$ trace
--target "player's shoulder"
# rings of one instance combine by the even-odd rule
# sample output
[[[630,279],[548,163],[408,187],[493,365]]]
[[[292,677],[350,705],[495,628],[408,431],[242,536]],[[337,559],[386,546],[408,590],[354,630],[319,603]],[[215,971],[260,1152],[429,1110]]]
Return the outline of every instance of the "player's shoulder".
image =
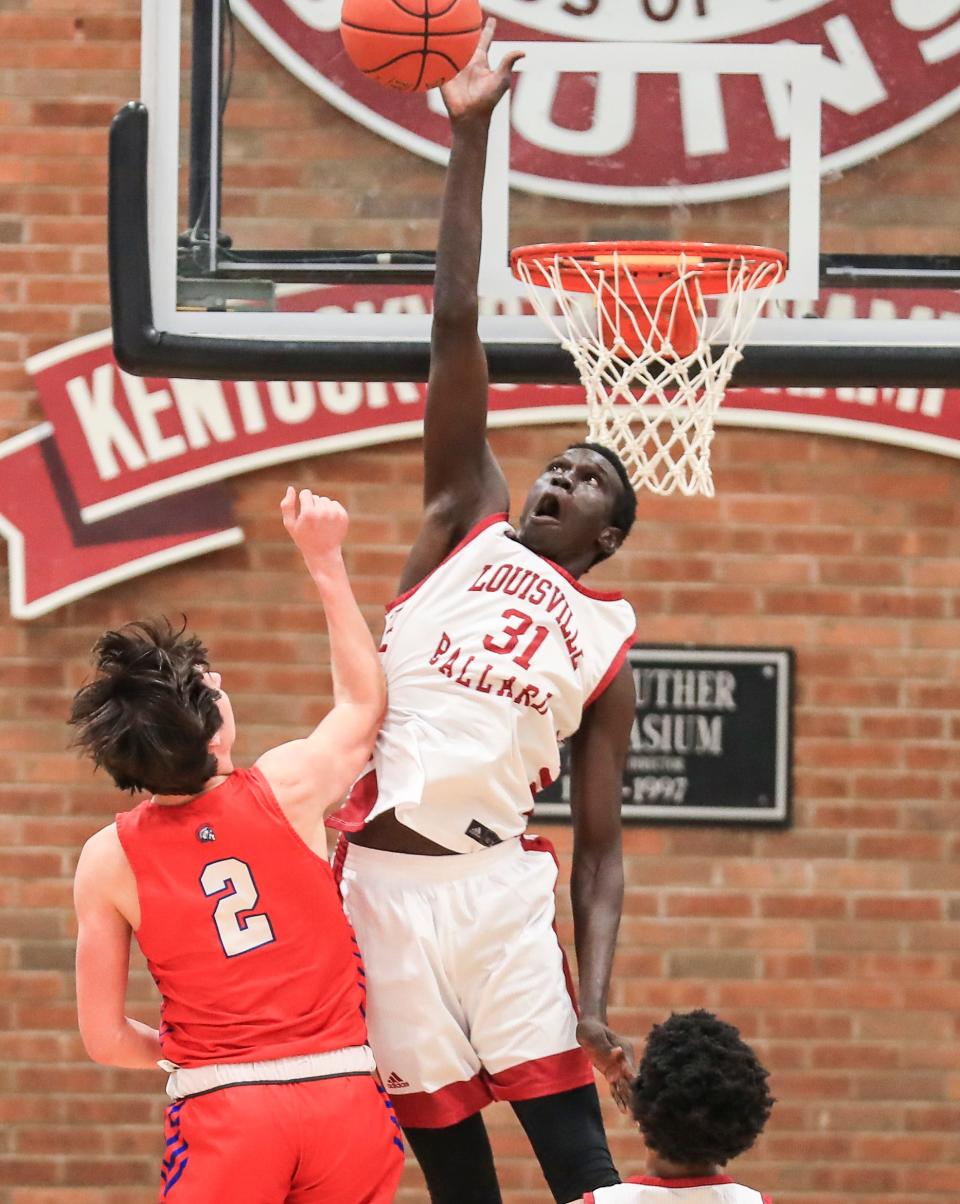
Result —
[[[116,880],[117,875],[126,872],[129,866],[119,837],[116,821],[100,829],[88,838],[81,849],[75,874],[77,888],[98,893],[108,890],[111,883]]]
[[[94,833],[87,839],[82,847],[80,857],[88,863],[101,864],[107,864],[119,854],[123,855],[116,822],[112,822]]]

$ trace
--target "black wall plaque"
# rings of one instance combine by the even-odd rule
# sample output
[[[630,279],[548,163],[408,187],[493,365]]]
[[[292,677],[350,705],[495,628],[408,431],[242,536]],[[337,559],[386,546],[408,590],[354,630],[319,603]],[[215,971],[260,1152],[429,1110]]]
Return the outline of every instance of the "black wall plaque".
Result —
[[[792,742],[792,649],[754,648],[635,646],[628,655],[636,686],[637,708],[624,771],[622,817],[627,821],[785,825],[790,822]],[[569,819],[569,747],[563,746],[560,778],[537,796],[533,819]]]

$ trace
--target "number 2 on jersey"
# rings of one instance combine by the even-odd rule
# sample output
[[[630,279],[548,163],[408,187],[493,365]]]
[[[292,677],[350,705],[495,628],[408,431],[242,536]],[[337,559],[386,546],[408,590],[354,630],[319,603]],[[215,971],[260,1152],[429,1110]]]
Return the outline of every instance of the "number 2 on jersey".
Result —
[[[238,914],[251,910],[258,902],[258,892],[248,864],[234,857],[211,862],[204,869],[200,878],[201,887],[207,896],[217,894],[229,885],[233,891],[219,900],[213,912],[213,919],[226,957],[233,957],[274,941],[275,937],[268,916],[264,913],[248,915],[241,921]]]
[[[498,654],[510,654],[515,650],[520,640],[533,624],[533,618],[521,611],[513,608],[509,608],[502,613],[503,620],[517,620],[506,625],[501,634],[504,643],[498,644],[493,636],[487,634],[483,641],[483,646],[487,651]],[[533,637],[520,655],[512,658],[523,669],[529,669],[531,660],[546,638],[550,629],[537,624]]]

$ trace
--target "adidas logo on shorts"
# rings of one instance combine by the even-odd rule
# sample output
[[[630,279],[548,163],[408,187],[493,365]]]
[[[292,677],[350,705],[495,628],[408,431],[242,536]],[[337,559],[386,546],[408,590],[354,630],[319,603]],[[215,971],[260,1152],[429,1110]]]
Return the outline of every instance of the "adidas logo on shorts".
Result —
[[[386,1080],[386,1087],[390,1090],[398,1090],[407,1088],[411,1085],[393,1071]]]

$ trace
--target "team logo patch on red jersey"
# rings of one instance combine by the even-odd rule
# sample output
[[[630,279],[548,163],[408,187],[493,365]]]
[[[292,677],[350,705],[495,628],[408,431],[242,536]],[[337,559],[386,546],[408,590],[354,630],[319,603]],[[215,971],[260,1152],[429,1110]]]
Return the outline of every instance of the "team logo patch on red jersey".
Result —
[[[823,168],[839,171],[911,139],[960,107],[956,68],[960,45],[960,15],[951,0],[887,0],[632,0],[484,0],[485,14],[498,17],[498,40],[637,41],[639,53],[655,55],[655,42],[814,43],[824,49]],[[558,72],[516,84],[512,107],[514,183],[525,189],[578,200],[670,204],[678,199],[704,201],[769,192],[786,185],[783,118],[786,95],[756,77],[727,75],[685,82],[638,74],[631,81],[615,71],[597,76]],[[338,29],[341,4],[334,0],[234,0],[232,10],[271,53],[303,82],[354,119],[416,153],[442,161],[449,146],[449,125],[441,106],[418,94],[399,94],[381,87],[358,72],[344,53]]]
[[[203,824],[197,829],[196,836],[199,842],[212,842],[216,840],[216,836],[213,828],[207,824]]]

